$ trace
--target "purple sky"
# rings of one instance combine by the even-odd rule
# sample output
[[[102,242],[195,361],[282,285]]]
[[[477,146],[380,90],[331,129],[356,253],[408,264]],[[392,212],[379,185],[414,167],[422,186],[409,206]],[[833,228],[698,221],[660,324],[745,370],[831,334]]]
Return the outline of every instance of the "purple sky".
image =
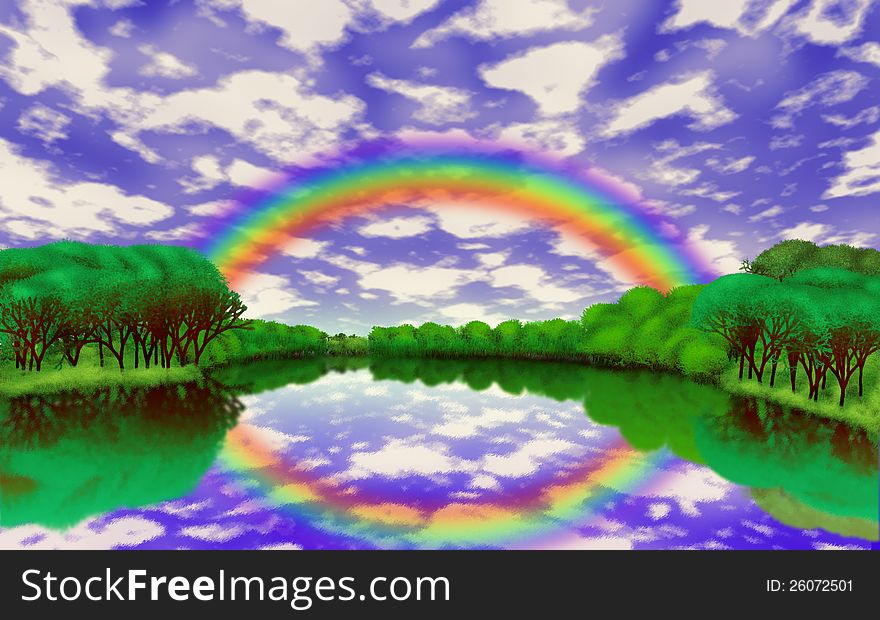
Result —
[[[783,237],[876,246],[880,220],[871,207],[880,190],[880,2],[869,0],[707,0],[589,2],[581,0],[285,0],[4,0],[0,13],[0,245],[21,247],[66,237],[98,242],[157,241],[201,245],[200,227],[222,210],[224,202],[288,165],[305,165],[324,152],[376,137],[436,132],[512,141],[599,168],[631,184],[722,273]],[[253,316],[315,324],[329,331],[362,332],[375,323],[523,319],[577,316],[588,303],[613,298],[628,285],[610,265],[555,231],[527,220],[490,214],[403,207],[381,215],[345,221],[264,264],[243,290]]]

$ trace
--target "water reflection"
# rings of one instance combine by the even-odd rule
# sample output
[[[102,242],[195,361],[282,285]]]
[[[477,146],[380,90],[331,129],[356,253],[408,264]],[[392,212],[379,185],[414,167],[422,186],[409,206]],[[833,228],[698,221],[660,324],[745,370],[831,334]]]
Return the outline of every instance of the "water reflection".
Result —
[[[191,491],[216,459],[228,430],[234,426],[244,406],[223,385],[212,382],[130,390],[106,389],[88,395],[68,393],[43,397],[22,397],[0,402],[0,526],[9,527],[24,524],[39,524],[58,529],[74,525],[85,518],[123,507],[136,507],[177,498]]]
[[[738,548],[851,546],[878,538],[877,445],[862,432],[755,401],[733,399],[717,389],[671,376],[609,371],[570,364],[494,361],[330,359],[261,363],[221,370],[205,385],[79,398],[13,401],[1,417],[0,480],[3,528],[26,523],[63,528],[94,514],[102,527],[116,518],[137,516],[152,523],[153,533],[131,545],[161,548],[263,547],[295,544],[307,548],[570,547],[589,546]],[[248,410],[229,434],[245,402]]]

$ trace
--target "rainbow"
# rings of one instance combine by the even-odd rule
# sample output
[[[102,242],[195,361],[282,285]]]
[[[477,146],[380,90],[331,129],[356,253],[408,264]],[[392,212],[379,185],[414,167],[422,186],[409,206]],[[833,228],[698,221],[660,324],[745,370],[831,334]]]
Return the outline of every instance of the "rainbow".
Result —
[[[238,198],[225,218],[204,233],[208,240],[202,249],[235,287],[261,264],[317,227],[386,207],[401,205],[472,209],[494,209],[539,220],[582,242],[590,254],[605,259],[627,281],[649,285],[664,291],[675,286],[703,281],[713,269],[681,239],[669,238],[679,234],[643,207],[638,197],[622,183],[593,169],[578,169],[518,151],[487,147],[396,143],[392,146],[372,144],[335,159],[333,163],[285,175],[272,187]]]
[[[662,486],[663,466],[673,458],[669,451],[662,450],[647,454],[634,450],[617,435],[599,455],[546,484],[522,489],[515,494],[484,501],[463,500],[450,502],[445,496],[434,502],[429,498],[385,497],[360,491],[353,493],[349,485],[320,476],[311,470],[298,467],[261,437],[260,428],[241,423],[229,433],[219,461],[220,467],[245,489],[285,512],[296,522],[306,522],[328,532],[384,548],[506,547],[527,548],[546,548],[554,546],[554,540],[599,519],[606,503],[627,494],[644,493]]]

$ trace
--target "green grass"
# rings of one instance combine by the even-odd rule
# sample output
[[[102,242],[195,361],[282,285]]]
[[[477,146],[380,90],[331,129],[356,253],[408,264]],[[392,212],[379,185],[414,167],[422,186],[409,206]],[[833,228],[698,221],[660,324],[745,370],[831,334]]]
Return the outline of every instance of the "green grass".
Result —
[[[880,433],[880,360],[876,356],[868,361],[865,371],[864,397],[859,398],[857,380],[851,381],[848,387],[844,408],[838,405],[839,393],[836,381],[833,377],[829,377],[826,389],[820,392],[818,401],[808,400],[806,382],[803,373],[799,373],[796,393],[791,392],[787,371],[780,368],[773,389],[769,385],[769,372],[765,379],[765,383],[761,384],[754,380],[738,380],[738,367],[732,365],[722,375],[718,384],[725,390],[735,395],[753,396],[775,403],[800,409],[813,415],[844,422],[854,427],[864,429],[874,436]]]
[[[120,371],[116,368],[66,368],[62,370],[45,370],[31,373],[5,368],[0,372],[0,396],[6,397],[74,391],[82,392],[104,387],[149,387],[165,384],[190,382],[202,377],[199,369],[193,366],[167,369],[156,368]]]
[[[119,369],[116,360],[110,356],[105,356],[105,366],[100,368],[97,351],[85,349],[77,366],[71,368],[67,363],[59,365],[55,359],[45,361],[41,372],[16,370],[11,362],[5,359],[0,365],[0,397],[13,397],[27,395],[41,395],[69,391],[87,392],[101,387],[149,387],[166,384],[191,382],[199,379],[202,375],[200,369],[192,365],[181,368],[176,366],[169,369],[157,367],[133,369],[133,359],[125,361],[127,367],[124,372]]]

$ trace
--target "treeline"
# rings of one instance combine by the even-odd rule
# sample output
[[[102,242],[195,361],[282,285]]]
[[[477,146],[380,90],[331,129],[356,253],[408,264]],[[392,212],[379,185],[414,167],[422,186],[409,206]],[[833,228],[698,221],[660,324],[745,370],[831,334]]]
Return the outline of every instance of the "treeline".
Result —
[[[590,306],[583,313],[581,323],[583,330],[581,351],[593,361],[602,365],[620,367],[643,367],[677,372],[704,380],[709,380],[718,376],[729,361],[726,343],[720,338],[703,333],[690,324],[691,310],[695,300],[703,288],[701,284],[673,288],[665,295],[650,287],[640,286],[629,290],[614,303],[601,303]]]
[[[817,401],[821,390],[825,388],[830,374],[839,388],[839,405],[843,407],[850,382],[857,374],[859,398],[864,394],[864,371],[868,359],[880,349],[880,278],[835,268],[824,267],[804,270],[796,269],[793,274],[777,278],[749,273],[724,276],[708,284],[696,299],[692,313],[692,322],[695,327],[722,337],[739,361],[739,380],[743,379],[746,368],[748,377],[762,384],[769,373],[769,386],[775,386],[779,365],[787,370],[792,392],[796,392],[801,371],[806,381],[808,398]]]
[[[207,347],[222,335],[249,326],[242,316],[247,309],[213,264],[193,250],[174,246],[142,245],[126,247],[94,245],[64,241],[34,248],[0,250],[0,329],[2,352],[18,369],[40,371],[47,356],[54,350],[65,363],[76,367],[86,347],[95,347],[102,367],[108,357],[124,371],[127,359],[133,361],[134,367],[156,365],[167,368],[174,362],[199,364]]]
[[[236,362],[327,356],[359,356],[368,354],[368,346],[366,338],[340,333],[332,336],[314,327],[306,325],[288,325],[272,321],[256,319],[249,321],[248,329],[230,333],[210,344],[205,353],[204,366],[218,366]]]
[[[455,327],[428,322],[417,327],[407,324],[394,327],[374,327],[368,335],[369,354],[388,357],[419,357],[442,358],[473,357],[497,357],[564,360],[579,359],[582,330],[579,322],[554,319],[545,321],[525,322],[510,320],[500,323],[494,328],[481,321],[472,321],[460,327]]]
[[[810,241],[794,239],[782,241],[762,252],[752,261],[747,259],[742,262],[741,270],[751,274],[768,276],[780,281],[800,271],[818,268],[833,268],[873,276],[880,276],[880,252],[872,248],[859,248],[845,244],[820,246]]]

